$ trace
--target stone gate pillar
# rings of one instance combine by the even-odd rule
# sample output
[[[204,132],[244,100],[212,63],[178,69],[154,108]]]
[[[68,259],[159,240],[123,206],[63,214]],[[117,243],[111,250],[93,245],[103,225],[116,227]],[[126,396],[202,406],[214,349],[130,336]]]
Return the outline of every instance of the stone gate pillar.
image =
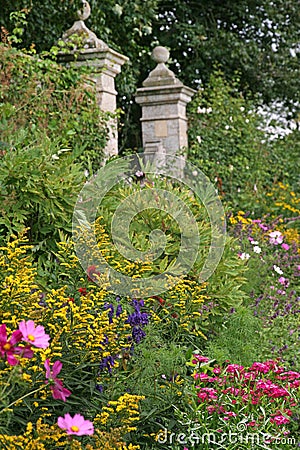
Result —
[[[77,12],[78,19],[69,30],[63,34],[62,39],[68,48],[69,46],[73,50],[61,51],[58,55],[58,60],[60,63],[67,64],[71,62],[76,66],[87,66],[92,68],[92,73],[89,77],[95,84],[97,101],[99,108],[103,111],[112,113],[116,113],[116,100],[117,92],[115,89],[115,76],[121,72],[121,67],[129,58],[109,48],[107,44],[100,39],[90,30],[86,26],[84,22],[90,15],[90,7],[87,1],[82,1],[83,6],[81,10]],[[105,155],[109,156],[116,155],[118,151],[117,119],[113,118],[109,122],[109,135],[108,142],[104,151]]]
[[[157,64],[156,68],[151,72],[148,77],[143,83],[143,87],[138,89],[136,95],[136,102],[141,105],[142,111],[141,123],[142,127],[142,138],[145,151],[155,146],[155,142],[160,143],[167,153],[178,154],[179,150],[188,145],[187,128],[186,105],[191,99],[195,91],[188,87],[184,86],[182,82],[176,78],[175,74],[164,65],[169,60],[169,52],[165,47],[157,46],[152,53],[152,58]]]

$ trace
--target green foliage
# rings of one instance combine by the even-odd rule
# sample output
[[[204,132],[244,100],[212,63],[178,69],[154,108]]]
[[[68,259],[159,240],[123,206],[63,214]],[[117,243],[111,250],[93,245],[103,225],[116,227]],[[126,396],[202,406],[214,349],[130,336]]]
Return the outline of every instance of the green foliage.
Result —
[[[51,141],[46,135],[42,142],[39,134],[39,144],[25,144],[26,141],[32,139],[28,132],[21,129],[18,141],[15,141],[14,147],[9,147],[1,158],[0,172],[1,204],[0,234],[3,239],[19,232],[24,228],[29,228],[30,242],[34,245],[34,249],[40,256],[42,252],[53,252],[56,248],[56,243],[59,239],[60,232],[67,234],[71,232],[71,218],[76,196],[82,186],[84,177],[82,165],[74,163],[74,159],[68,150],[62,149],[57,141]]]
[[[277,139],[274,143],[272,153],[272,157],[274,162],[272,166],[275,181],[279,181],[283,183],[287,183],[292,191],[299,192],[300,190],[300,179],[299,175],[300,171],[300,129],[299,127],[280,139]]]
[[[0,127],[1,134],[0,151],[1,158],[0,171],[1,219],[0,236],[2,240],[26,227],[30,228],[29,236],[37,255],[45,261],[56,248],[56,241],[60,240],[59,236],[70,233],[73,208],[78,193],[84,181],[84,169],[91,173],[99,167],[103,159],[103,149],[106,143],[107,133],[106,126],[108,117],[99,111],[92,86],[79,70],[64,68],[51,61],[24,54],[1,44]]]
[[[232,363],[244,365],[251,365],[253,362],[261,360],[262,355],[260,347],[261,343],[261,337],[263,333],[262,323],[258,318],[254,317],[251,309],[244,306],[241,306],[234,312],[225,319],[222,329],[218,332],[216,336],[210,340],[205,350],[210,357],[217,360],[218,362],[223,363],[227,360],[231,361]]]
[[[163,26],[162,32],[158,35],[161,43],[168,46],[172,49],[173,65],[176,71],[180,70],[180,75],[188,85],[195,84],[201,79],[205,87],[217,63],[229,81],[237,70],[242,74],[238,82],[240,90],[244,92],[261,93],[265,102],[279,97],[286,99],[293,103],[299,99],[299,56],[292,56],[290,52],[291,48],[295,50],[299,39],[299,12],[297,1],[276,0],[271,2],[267,0],[239,0],[234,2],[226,0],[220,2],[203,0],[185,2],[181,0],[176,0],[171,2],[162,0],[159,4],[160,21],[154,29],[156,34],[159,28]],[[276,50],[272,49],[272,43]]]
[[[295,371],[300,371],[300,357],[299,342],[300,338],[299,321],[299,312],[298,315],[294,314],[290,314],[286,316],[277,316],[269,326],[265,327],[261,335],[259,350],[260,358],[267,358],[273,355],[280,358],[285,361],[285,363]]]
[[[97,169],[103,159],[103,149],[106,143],[107,135],[106,125],[108,116],[100,112],[97,105],[92,85],[79,69],[65,68],[47,59],[41,59],[0,45],[1,70],[1,79],[0,96],[1,110],[0,119],[1,141],[12,146],[20,129],[25,128],[29,131],[23,145],[33,142],[39,145],[39,134],[42,142],[45,134],[52,140],[56,140],[58,145],[71,150],[74,160],[83,161],[86,168],[91,169]]]
[[[250,294],[245,297],[245,301],[252,313],[261,323],[259,343],[256,354],[260,358],[280,358],[291,366],[298,369],[300,364],[299,339],[300,328],[299,323],[299,298],[298,294],[299,276],[299,234],[294,226],[298,222],[292,220],[287,225],[281,217],[270,220],[259,220],[253,221],[240,217],[240,222],[236,222],[232,231],[239,239],[243,255],[247,255],[246,262],[248,269],[246,273],[247,282],[243,289]],[[297,200],[294,194],[291,198]]]
[[[170,201],[171,195],[188,207],[196,221],[200,238],[200,243],[195,256],[195,262],[185,275],[174,289],[172,287],[162,295],[165,302],[174,305],[184,299],[185,310],[177,309],[166,311],[168,317],[174,314],[185,322],[192,332],[198,329],[205,334],[221,324],[225,313],[241,304],[244,295],[242,287],[244,283],[244,265],[237,256],[238,251],[234,240],[228,236],[225,239],[225,248],[220,262],[202,292],[200,292],[202,284],[198,279],[207,257],[211,241],[211,229],[209,220],[204,204],[185,187],[173,185],[170,181],[159,178],[147,179],[145,185],[141,186],[139,181],[120,185],[110,191],[103,199],[98,209],[99,221],[104,230],[97,237],[101,250],[109,264],[116,270],[135,277],[139,269],[138,256],[132,258],[137,264],[130,264],[121,252],[124,244],[120,238],[112,235],[112,220],[118,208],[126,198],[128,210],[135,211],[135,204],[139,205],[139,213],[133,216],[129,226],[128,240],[134,248],[143,252],[149,252],[150,246],[150,237],[152,230],[163,230],[165,237],[165,244],[159,251],[157,255],[149,265],[145,264],[142,274],[144,278],[151,277],[161,274],[169,274],[174,277],[179,267],[179,274],[185,273],[185,262],[190,260],[190,248],[185,249],[188,254],[178,257],[180,251],[182,251],[182,233],[188,234],[188,216],[186,220],[186,228],[180,229],[178,220],[169,213],[174,207]],[[160,189],[171,194],[167,196],[165,205],[160,198],[159,209],[149,208],[149,204],[145,199],[155,198],[155,192]],[[180,340],[181,332],[172,321],[165,324],[164,331],[167,339]],[[198,295],[206,297],[204,311],[201,304],[192,305],[189,299],[196,301]],[[120,221],[118,225],[118,229],[125,229],[129,219],[124,215],[124,222]],[[183,220],[184,209],[180,209],[181,225]],[[108,237],[107,241],[104,236]]]
[[[254,107],[252,102],[242,96],[238,90],[239,77],[230,85],[224,79],[222,73],[218,71],[212,75],[209,86],[195,96],[190,107],[189,132],[190,137],[189,158],[192,162],[203,170],[213,183],[215,182],[221,196],[230,203],[233,208],[254,209],[258,207],[260,197],[270,183],[270,170],[266,162],[269,158],[269,145],[266,141],[264,133],[258,129],[260,117],[253,111]]]

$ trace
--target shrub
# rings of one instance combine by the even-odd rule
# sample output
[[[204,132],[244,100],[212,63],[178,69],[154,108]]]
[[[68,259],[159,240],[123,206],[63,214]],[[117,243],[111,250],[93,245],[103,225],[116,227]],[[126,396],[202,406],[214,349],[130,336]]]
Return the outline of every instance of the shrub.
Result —
[[[134,182],[129,185],[126,182],[111,190],[108,195],[104,197],[98,211],[99,216],[96,222],[96,235],[99,248],[107,263],[116,270],[133,278],[137,277],[144,279],[150,278],[158,274],[169,274],[174,280],[161,296],[161,303],[156,299],[147,299],[153,309],[165,323],[164,333],[173,339],[179,338],[181,329],[185,335],[187,330],[195,336],[202,336],[210,332],[222,322],[224,316],[230,309],[238,306],[242,301],[244,294],[242,287],[244,280],[244,265],[238,257],[234,241],[227,236],[223,255],[221,261],[207,283],[200,283],[199,276],[204,263],[207,257],[210,244],[211,232],[210,224],[206,210],[202,202],[187,189],[181,186],[174,186],[170,181],[161,179],[149,179],[144,186]],[[128,238],[134,248],[144,252],[149,251],[149,236],[152,230],[163,229],[165,234],[166,242],[165,248],[161,249],[159,255],[151,261],[130,260],[122,255],[122,240],[116,245],[115,238],[112,234],[112,219],[115,212],[125,197],[133,209],[135,204],[141,205],[147,195],[152,196],[153,190],[158,189],[171,193],[189,207],[196,221],[201,240],[194,264],[185,276],[176,276],[177,261],[181,243],[181,237],[177,222],[169,213],[171,204],[166,204],[164,209],[161,202],[159,209],[147,208],[147,202],[140,212],[133,217],[130,223]],[[121,226],[126,228],[126,216]]]
[[[49,59],[38,57],[32,54],[25,54],[1,44],[0,49],[1,71],[0,96],[1,111],[0,118],[1,141],[4,149],[15,146],[15,141],[19,141],[18,136],[26,130],[23,136],[23,146],[32,145],[38,145],[45,140],[45,133],[51,141],[55,140],[60,148],[68,148],[74,160],[83,161],[86,168],[98,168],[103,160],[103,149],[106,145],[107,135],[107,114],[102,113],[97,106],[95,95],[92,85],[83,69],[62,67]]]
[[[218,361],[224,363],[227,359],[233,363],[243,365],[250,365],[261,358],[262,354],[261,349],[261,336],[263,332],[263,327],[260,319],[254,316],[252,310],[242,305],[225,318],[223,326],[220,331],[216,331],[216,336],[211,338],[205,349],[205,352]]]
[[[198,92],[189,106],[189,141],[188,158],[198,167],[215,183],[221,196],[232,205],[233,209],[240,208],[248,210],[257,208],[260,195],[270,182],[269,168],[266,162],[269,156],[269,147],[264,135],[258,128],[261,119],[254,112],[255,105],[238,92],[235,81],[230,84],[223,79],[221,72],[215,72],[211,77],[209,86],[204,90]]]
[[[99,111],[93,90],[81,72],[72,68],[66,69],[49,60],[22,53],[0,44],[1,74],[0,97],[0,125],[1,135],[0,158],[0,192],[1,204],[0,239],[3,243],[10,234],[19,232],[25,227],[30,229],[28,236],[40,261],[44,265],[53,259],[53,253],[56,249],[56,243],[62,236],[70,233],[73,208],[79,191],[85,179],[84,171],[91,173],[99,167],[103,159],[103,150],[107,138],[106,123],[107,117]]]
[[[291,185],[291,190],[297,191],[299,187],[299,130],[295,130],[282,138],[270,139],[269,134],[263,130],[265,118],[256,112],[259,99],[251,101],[237,90],[238,76],[229,83],[225,81],[221,72],[217,70],[211,77],[210,82],[206,89],[198,91],[189,106],[189,139],[188,158],[205,173],[216,186],[220,195],[231,207],[235,211],[239,209],[250,211],[253,215],[260,216],[264,214],[264,206],[271,207],[273,202],[265,196],[279,182]],[[275,126],[277,120],[273,120]]]
[[[6,150],[5,155],[1,157],[0,174],[0,183],[2,203],[0,225],[0,233],[3,243],[11,234],[21,232],[25,227],[30,229],[29,234],[30,241],[34,246],[33,251],[41,258],[41,262],[46,262],[50,253],[56,251],[56,243],[60,238],[61,233],[69,234],[71,230],[71,219],[76,197],[83,183],[84,177],[82,166],[78,164],[73,164],[73,157],[66,151],[62,151],[56,142],[51,141],[45,136],[44,141],[37,145],[23,145],[23,135],[20,135],[20,142],[15,142],[15,146]]]

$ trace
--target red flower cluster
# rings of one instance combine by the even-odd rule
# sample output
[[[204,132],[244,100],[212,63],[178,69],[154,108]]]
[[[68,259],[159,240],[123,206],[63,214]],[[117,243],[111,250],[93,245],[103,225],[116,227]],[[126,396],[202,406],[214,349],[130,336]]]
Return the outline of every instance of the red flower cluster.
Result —
[[[251,411],[256,407],[258,412],[260,406],[267,403],[273,405],[281,408],[271,415],[270,422],[278,426],[289,423],[292,413],[291,408],[297,405],[292,391],[298,389],[300,385],[300,373],[291,371],[287,371],[275,361],[271,360],[262,363],[258,362],[253,363],[251,367],[247,368],[243,366],[235,364],[229,364],[223,369],[219,366],[212,368],[208,365],[209,358],[194,354],[192,359],[192,363],[204,372],[196,372],[193,376],[198,385],[196,386],[198,401],[202,403],[206,403],[206,408],[209,414],[218,414],[224,420],[228,420],[232,417],[236,417],[239,408],[244,408],[247,404]],[[257,422],[249,418],[249,422],[245,425],[250,426],[258,426]],[[233,410],[236,406],[236,412],[232,411],[228,411],[228,404],[233,405]]]

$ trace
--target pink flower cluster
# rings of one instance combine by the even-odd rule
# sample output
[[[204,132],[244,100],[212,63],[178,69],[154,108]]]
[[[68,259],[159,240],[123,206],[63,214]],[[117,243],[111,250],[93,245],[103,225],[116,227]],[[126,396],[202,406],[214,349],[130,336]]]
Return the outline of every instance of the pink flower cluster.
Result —
[[[34,353],[31,347],[41,348],[46,349],[49,345],[50,336],[46,334],[43,326],[35,324],[33,320],[19,322],[19,329],[14,331],[10,338],[7,337],[6,324],[2,324],[0,327],[0,356],[7,361],[9,365],[13,366],[18,365],[20,361],[15,357],[32,358]],[[62,381],[56,377],[60,372],[62,368],[62,364],[59,360],[54,363],[51,372],[49,359],[46,359],[44,366],[46,370],[46,379],[45,384],[49,383],[53,398],[65,401],[72,393],[64,387]],[[23,342],[27,344],[24,346],[19,344]]]
[[[35,327],[34,321],[30,320],[26,322],[25,321],[19,322],[19,329],[14,331],[9,339],[7,335],[6,324],[2,324],[0,327],[0,356],[4,359],[6,359],[9,365],[14,366],[19,364],[19,360],[15,357],[32,358],[34,353],[31,347],[32,346],[39,348],[48,348],[50,336],[46,334],[43,326],[39,325]],[[23,342],[27,342],[26,346],[19,346]]]
[[[203,356],[200,362],[198,355],[193,355],[192,363],[199,369],[193,376],[197,383],[195,387],[197,392],[198,401],[202,403],[206,404],[206,409],[209,414],[216,414],[224,420],[228,420],[233,417],[237,416],[238,412],[242,407],[245,412],[249,408],[253,413],[253,408],[257,408],[258,415],[261,406],[269,405],[270,411],[277,410],[272,415],[270,412],[270,422],[278,426],[289,423],[289,418],[292,414],[291,409],[297,405],[294,393],[300,386],[300,373],[292,371],[287,371],[275,361],[271,360],[263,362],[254,362],[249,368],[236,364],[227,364],[223,369],[218,366],[213,368],[208,365],[200,365],[204,358]],[[259,426],[258,422],[254,421],[249,417],[250,422],[246,426]],[[232,407],[228,408],[229,403]]]

